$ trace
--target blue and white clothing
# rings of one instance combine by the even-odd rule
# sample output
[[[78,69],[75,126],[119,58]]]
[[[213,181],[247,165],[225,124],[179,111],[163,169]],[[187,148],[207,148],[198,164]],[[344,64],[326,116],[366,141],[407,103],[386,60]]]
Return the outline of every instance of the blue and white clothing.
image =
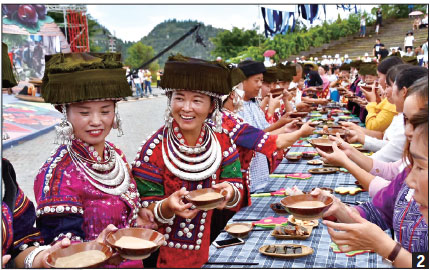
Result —
[[[269,174],[269,168],[266,156],[263,154],[256,152],[251,162],[250,167],[250,173],[251,193],[258,191],[262,191],[267,185],[267,181]],[[243,110],[239,111],[237,114],[247,122],[251,125],[259,129],[263,130],[270,126],[265,117],[264,113],[261,109],[259,105],[256,101],[243,101]]]

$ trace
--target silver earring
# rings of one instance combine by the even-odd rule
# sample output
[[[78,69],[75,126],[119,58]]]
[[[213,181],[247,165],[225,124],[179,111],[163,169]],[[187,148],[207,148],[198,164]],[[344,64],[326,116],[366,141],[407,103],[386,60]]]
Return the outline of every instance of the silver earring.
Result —
[[[217,99],[215,99],[215,108],[213,113],[211,119],[214,124],[214,131],[220,133],[222,133],[222,115],[219,108],[219,100]]]
[[[173,120],[171,109],[170,100],[169,98],[167,101],[167,108],[166,108],[164,117],[165,123],[166,126],[171,127]]]
[[[60,124],[55,127],[56,131],[56,137],[54,143],[55,144],[63,145],[63,144],[67,145],[71,145],[74,138],[73,131],[73,127],[72,125],[67,119],[66,105],[64,103],[62,106],[62,110],[63,118]]]
[[[122,122],[117,105],[117,103],[115,103],[115,113],[114,120],[112,128],[114,129],[118,129],[118,133],[117,136],[120,137],[124,135],[124,133],[122,127]]]

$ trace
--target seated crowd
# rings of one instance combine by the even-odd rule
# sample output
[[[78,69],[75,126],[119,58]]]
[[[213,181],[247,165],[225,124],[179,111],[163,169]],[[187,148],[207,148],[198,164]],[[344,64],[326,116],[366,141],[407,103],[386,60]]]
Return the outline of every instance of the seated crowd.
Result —
[[[37,206],[27,199],[19,188],[12,165],[5,159],[2,164],[5,191],[2,204],[2,228],[6,228],[2,243],[3,267],[47,268],[46,257],[54,251],[82,241],[104,242],[109,232],[128,227],[143,227],[156,230],[165,236],[165,243],[146,260],[110,260],[105,267],[137,268],[148,267],[173,268],[200,268],[208,261],[210,245],[237,211],[252,204],[252,193],[267,192],[267,180],[283,158],[286,149],[299,139],[314,134],[312,124],[290,116],[294,112],[308,112],[331,102],[350,103],[366,108],[368,112],[364,127],[345,121],[341,123],[347,134],[345,141],[338,136],[331,136],[334,152],[330,154],[317,150],[323,160],[345,167],[370,194],[372,200],[357,207],[347,206],[334,197],[335,202],[324,215],[332,221],[324,221],[332,240],[344,251],[370,249],[391,260],[396,267],[412,267],[412,252],[428,252],[428,110],[428,69],[408,63],[396,56],[388,57],[378,63],[363,61],[340,61],[338,54],[331,63],[327,57],[319,65],[312,61],[280,63],[267,68],[261,61],[245,60],[236,67],[219,61],[214,62],[177,55],[168,58],[160,84],[165,91],[168,101],[165,117],[165,124],[138,145],[136,158],[129,164],[121,150],[105,139],[113,127],[122,133],[117,101],[132,95],[118,54],[76,53],[50,56],[46,62],[43,97],[63,113],[64,118],[58,128],[57,146],[35,176],[34,190]],[[214,210],[200,210],[183,198],[191,191],[210,187],[221,190],[226,200]],[[360,143],[374,154],[368,158],[348,143]],[[386,229],[394,229],[395,240],[385,233]],[[315,193],[324,192],[316,188]]]

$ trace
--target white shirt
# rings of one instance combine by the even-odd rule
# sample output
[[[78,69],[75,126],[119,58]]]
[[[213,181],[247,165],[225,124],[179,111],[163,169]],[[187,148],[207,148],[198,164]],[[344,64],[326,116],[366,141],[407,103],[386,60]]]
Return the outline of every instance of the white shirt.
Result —
[[[383,141],[366,135],[365,138],[365,142],[363,146],[366,149],[375,152],[371,157],[373,159],[388,162],[393,162],[398,160],[402,158],[402,156],[406,139],[405,134],[403,113],[400,113],[394,117],[389,127],[384,131]]]
[[[405,37],[404,46],[413,46],[414,36],[407,36]]]

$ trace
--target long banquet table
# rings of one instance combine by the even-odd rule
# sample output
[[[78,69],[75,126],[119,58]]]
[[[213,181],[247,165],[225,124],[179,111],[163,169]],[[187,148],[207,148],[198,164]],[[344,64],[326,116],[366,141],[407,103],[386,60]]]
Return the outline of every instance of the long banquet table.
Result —
[[[375,253],[366,253],[350,257],[343,253],[334,253],[330,247],[331,240],[326,227],[320,222],[319,226],[314,228],[309,238],[305,240],[279,240],[270,235],[272,229],[251,231],[244,244],[222,248],[217,248],[211,244],[208,263],[202,267],[206,268],[236,268],[240,267],[247,268],[350,268],[391,268],[391,265],[383,261],[381,257]],[[303,180],[287,178],[268,178],[269,184],[266,191],[274,191],[284,188],[296,186],[304,191],[309,191],[315,187],[328,187],[334,189],[340,186],[354,187],[355,178],[349,173],[338,172],[334,174],[314,174],[309,180]],[[237,220],[244,220],[260,219],[271,216],[276,217],[280,216],[270,209],[270,203],[278,202],[284,197],[272,196],[270,197],[252,197],[252,205],[242,209],[233,216],[229,223],[233,223]],[[315,250],[313,254],[303,257],[291,259],[277,258],[263,255],[259,252],[259,248],[264,245],[283,244],[288,243],[299,244],[308,246]],[[311,168],[322,167],[306,164],[307,160],[302,159],[297,162],[290,162],[284,159],[273,174],[283,174],[300,172],[305,173]],[[369,192],[361,192],[355,195],[345,195],[335,194],[341,201],[351,203],[370,201]],[[315,151],[314,147],[295,147],[290,148],[290,152]],[[227,239],[232,237],[227,233],[222,231],[215,241]],[[301,145],[308,144],[304,140]]]

